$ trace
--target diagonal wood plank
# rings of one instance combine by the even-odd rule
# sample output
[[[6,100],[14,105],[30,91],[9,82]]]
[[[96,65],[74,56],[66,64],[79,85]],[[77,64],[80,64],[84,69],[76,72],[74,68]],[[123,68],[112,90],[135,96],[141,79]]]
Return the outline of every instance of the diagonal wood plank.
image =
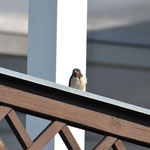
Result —
[[[126,150],[125,146],[124,145],[121,140],[117,140],[114,144],[113,146],[113,150]]]
[[[59,132],[59,133],[64,142],[69,150],[81,150],[79,146],[71,132],[67,125]]]
[[[56,121],[54,122],[52,122],[39,136],[35,139],[33,143],[27,150],[40,150],[47,144],[48,144],[49,141],[62,129],[65,125],[66,124]]]
[[[8,150],[2,139],[0,137],[0,150]]]
[[[104,137],[102,141],[101,140],[93,150],[109,150],[113,144],[117,141],[117,140],[118,139],[110,136],[105,136],[107,137]]]
[[[16,114],[14,110],[13,110],[6,116],[6,120],[14,133],[21,145],[22,145],[23,149],[25,149],[29,147],[32,143],[32,141],[26,131],[24,127]]]
[[[12,109],[11,108],[3,106],[0,106],[0,122]]]

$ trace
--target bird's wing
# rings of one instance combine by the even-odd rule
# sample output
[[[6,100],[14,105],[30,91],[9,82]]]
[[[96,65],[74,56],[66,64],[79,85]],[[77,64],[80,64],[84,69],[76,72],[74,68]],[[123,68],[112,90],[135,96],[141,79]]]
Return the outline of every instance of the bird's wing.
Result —
[[[69,80],[69,86],[70,88],[71,84],[72,74]]]

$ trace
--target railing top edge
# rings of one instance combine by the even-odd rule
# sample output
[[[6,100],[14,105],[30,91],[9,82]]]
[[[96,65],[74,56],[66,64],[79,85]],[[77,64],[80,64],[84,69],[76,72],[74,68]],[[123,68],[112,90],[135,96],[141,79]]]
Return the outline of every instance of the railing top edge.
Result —
[[[50,81],[44,80],[39,78],[24,74],[10,70],[6,69],[0,67],[0,76],[2,75],[8,77],[17,79],[18,81],[21,80],[33,83],[41,86],[45,86],[49,88],[51,88],[62,91],[66,93],[67,93],[84,97],[84,98],[88,98],[99,103],[105,103],[113,106],[116,107],[116,106],[122,109],[124,109],[135,112],[150,116],[150,109],[148,109],[138,106],[130,104],[116,100],[102,96],[98,95],[88,92],[86,92],[75,89],[65,86],[58,84],[55,83]]]

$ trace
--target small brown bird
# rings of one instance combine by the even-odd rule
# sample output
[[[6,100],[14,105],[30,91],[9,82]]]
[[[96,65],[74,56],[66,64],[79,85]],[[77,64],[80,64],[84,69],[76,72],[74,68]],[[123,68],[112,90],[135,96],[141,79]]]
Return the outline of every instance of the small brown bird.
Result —
[[[87,80],[88,79],[84,76],[82,74],[80,70],[81,69],[75,68],[75,70],[74,68],[71,76],[69,80],[69,87],[70,87],[82,90],[83,91],[84,91],[86,86]]]

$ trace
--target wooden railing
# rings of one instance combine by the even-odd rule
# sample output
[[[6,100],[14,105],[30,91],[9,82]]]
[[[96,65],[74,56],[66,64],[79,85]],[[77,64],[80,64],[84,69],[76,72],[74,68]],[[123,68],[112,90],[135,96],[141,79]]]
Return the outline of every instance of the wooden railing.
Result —
[[[68,125],[72,126],[104,135],[104,137],[92,150],[109,150],[111,146],[115,150],[124,150],[126,149],[122,141],[123,140],[138,144],[150,148],[150,119],[149,110],[143,109],[147,111],[146,113],[139,111],[135,111],[137,107],[133,110],[121,106],[108,103],[108,104],[103,101],[95,101],[91,99],[96,97],[95,95],[89,94],[91,96],[86,96],[86,92],[74,91],[69,91],[69,88],[63,89],[54,86],[55,84],[50,86],[32,81],[27,78],[14,76],[3,73],[0,74],[0,121],[5,118],[7,122],[11,128],[14,134],[17,138],[20,144],[24,150],[39,150],[43,148],[58,132],[69,150],[80,150],[80,148],[74,137],[68,127]],[[21,122],[16,114],[16,111],[46,119],[50,120],[52,121],[34,141],[32,141]],[[0,138],[0,150],[6,150],[8,146],[4,144],[3,139]],[[119,113],[119,117],[115,114]],[[114,114],[111,112],[115,112]]]

